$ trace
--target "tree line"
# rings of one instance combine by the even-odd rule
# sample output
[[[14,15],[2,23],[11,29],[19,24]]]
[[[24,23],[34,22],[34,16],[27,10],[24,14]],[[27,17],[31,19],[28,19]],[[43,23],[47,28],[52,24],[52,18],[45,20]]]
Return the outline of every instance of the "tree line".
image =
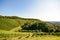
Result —
[[[60,32],[60,27],[55,26],[52,24],[48,23],[44,22],[46,23],[42,22],[41,23],[39,22],[35,23],[31,23],[33,24],[26,23],[20,27],[22,27],[22,30],[29,30],[33,31],[33,30],[37,32]]]

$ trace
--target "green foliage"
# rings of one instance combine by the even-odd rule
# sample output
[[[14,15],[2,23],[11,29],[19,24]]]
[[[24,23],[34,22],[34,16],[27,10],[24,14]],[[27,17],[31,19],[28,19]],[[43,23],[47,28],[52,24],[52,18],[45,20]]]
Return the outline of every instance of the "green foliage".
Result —
[[[22,30],[34,30],[39,32],[41,30],[43,32],[55,32],[57,28],[53,25],[49,23],[41,22],[35,22],[33,23],[29,23],[31,24],[27,23],[26,23],[22,26]]]

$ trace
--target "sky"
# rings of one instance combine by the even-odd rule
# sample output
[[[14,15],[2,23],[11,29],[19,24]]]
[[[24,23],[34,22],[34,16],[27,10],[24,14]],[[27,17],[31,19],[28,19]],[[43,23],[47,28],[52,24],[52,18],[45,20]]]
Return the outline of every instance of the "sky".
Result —
[[[39,19],[45,21],[60,21],[60,0],[0,0],[0,15],[7,16],[17,16],[25,18],[34,18]]]

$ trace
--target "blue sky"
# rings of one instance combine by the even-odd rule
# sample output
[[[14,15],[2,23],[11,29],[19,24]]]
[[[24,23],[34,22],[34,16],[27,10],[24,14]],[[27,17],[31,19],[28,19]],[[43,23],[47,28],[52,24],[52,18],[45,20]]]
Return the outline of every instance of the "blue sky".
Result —
[[[26,18],[33,18],[40,19],[46,21],[60,21],[60,0],[0,0],[0,15],[4,15],[13,16],[18,16]]]

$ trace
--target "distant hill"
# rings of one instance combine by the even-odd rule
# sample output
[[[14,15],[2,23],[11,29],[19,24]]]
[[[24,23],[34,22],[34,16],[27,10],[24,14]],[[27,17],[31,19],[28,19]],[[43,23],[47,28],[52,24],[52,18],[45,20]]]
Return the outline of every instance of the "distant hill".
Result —
[[[60,21],[47,21],[57,26],[60,26]]]

